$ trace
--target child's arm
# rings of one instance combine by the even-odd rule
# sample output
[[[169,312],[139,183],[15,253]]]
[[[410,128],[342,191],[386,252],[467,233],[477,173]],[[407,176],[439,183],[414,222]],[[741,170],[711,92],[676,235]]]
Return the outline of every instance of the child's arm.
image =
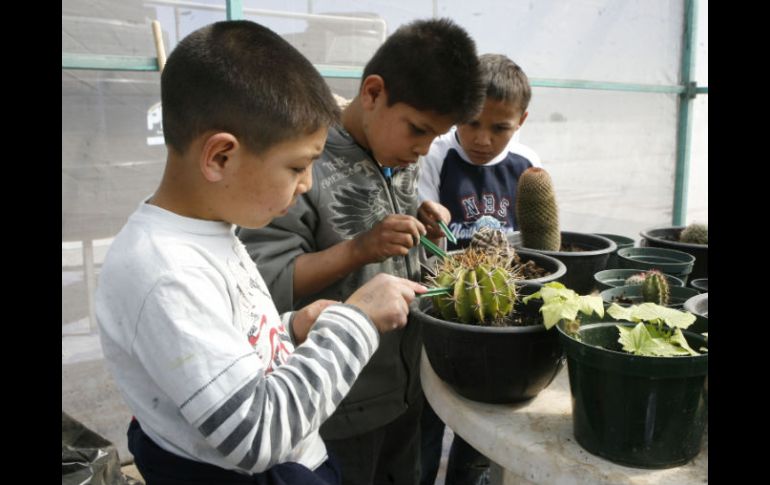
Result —
[[[447,224],[451,221],[451,215],[448,209],[439,203],[431,200],[423,201],[418,210],[418,218],[425,226],[427,230],[427,236],[435,242],[445,236],[438,223],[440,220]]]
[[[379,275],[351,296],[346,305],[331,305],[320,313],[305,341],[282,363],[268,370],[244,334],[233,325],[230,299],[218,297],[227,291],[221,276],[212,270],[179,270],[158,283],[147,296],[132,337],[122,340],[157,386],[171,398],[181,414],[205,439],[209,445],[235,466],[251,473],[263,471],[288,459],[298,443],[318,428],[332,413],[378,346],[379,332],[403,326],[406,322],[409,301],[424,287],[412,282],[387,275]],[[272,327],[265,327],[259,339],[274,340]],[[137,414],[139,421],[152,426],[152,418]]]
[[[380,262],[390,257],[406,255],[410,249],[419,243],[419,237],[426,233],[425,226],[414,217],[402,214],[391,214],[369,230],[352,239],[341,242],[322,251],[305,253],[298,256],[294,262],[294,272],[293,289],[294,299],[299,299],[317,293],[352,272],[367,264]]]

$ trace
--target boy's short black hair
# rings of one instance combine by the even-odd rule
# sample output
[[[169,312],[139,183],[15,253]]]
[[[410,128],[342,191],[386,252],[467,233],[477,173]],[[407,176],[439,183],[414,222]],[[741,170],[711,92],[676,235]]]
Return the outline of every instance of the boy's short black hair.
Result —
[[[168,58],[161,76],[161,93],[164,137],[167,145],[183,153],[196,137],[209,130],[225,131],[232,134],[252,152],[259,153],[280,142],[305,134],[310,134],[338,120],[339,110],[325,81],[308,60],[285,40],[265,27],[250,21],[241,20],[218,22],[199,29],[181,40]]]
[[[531,89],[528,78],[520,66],[506,56],[499,54],[485,54],[479,57],[483,82],[486,88],[486,96],[496,100],[501,100],[515,105],[520,109],[522,114],[527,110],[531,97]]]
[[[433,111],[442,115],[453,115],[458,123],[472,119],[481,108],[484,98],[475,43],[465,30],[448,19],[416,20],[397,29],[379,48],[364,68],[363,78],[373,74],[383,77],[388,97],[388,105],[403,102],[420,111]]]

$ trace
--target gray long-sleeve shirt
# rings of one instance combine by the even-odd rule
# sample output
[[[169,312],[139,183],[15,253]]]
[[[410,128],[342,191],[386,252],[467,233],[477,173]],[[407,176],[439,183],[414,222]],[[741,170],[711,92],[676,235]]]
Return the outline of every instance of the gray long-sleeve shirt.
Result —
[[[316,294],[295,301],[293,294],[294,263],[297,256],[306,253],[321,251],[370,229],[389,214],[398,213],[416,215],[418,202],[416,188],[418,169],[416,165],[395,171],[389,184],[374,160],[340,127],[331,127],[323,154],[313,165],[313,186],[285,216],[276,219],[265,228],[254,230],[240,228],[237,233],[265,279],[279,311],[298,309],[315,300],[322,298],[344,301],[358,288],[378,273],[383,272],[417,281],[419,277],[418,248],[413,248],[406,257],[392,257],[380,263],[367,264]],[[328,439],[342,439],[369,431],[388,423],[403,413],[419,394],[419,354],[421,343],[421,329],[410,323],[405,328],[383,334],[379,347],[336,412],[321,428],[321,435]]]

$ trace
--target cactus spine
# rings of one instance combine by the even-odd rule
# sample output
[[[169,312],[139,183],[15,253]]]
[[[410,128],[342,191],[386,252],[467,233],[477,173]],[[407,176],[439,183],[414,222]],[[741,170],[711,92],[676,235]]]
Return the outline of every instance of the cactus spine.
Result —
[[[695,244],[708,244],[708,230],[706,225],[702,224],[690,224],[681,232],[679,238],[680,242]]]
[[[515,206],[517,223],[521,232],[523,246],[528,248],[552,251],[559,251],[561,247],[561,235],[559,226],[558,209],[551,177],[546,171],[538,167],[531,167],[523,172],[518,181]]]
[[[516,297],[515,274],[503,264],[504,256],[488,253],[482,250],[471,248],[460,254],[446,258],[439,267],[433,282],[437,287],[452,287],[452,295],[438,295],[433,297],[433,305],[445,320],[482,324],[497,324],[512,311]]]
[[[663,306],[668,305],[670,298],[670,290],[668,282],[665,276],[659,270],[651,270],[646,273],[644,281],[642,284],[642,293],[643,301],[656,303]]]

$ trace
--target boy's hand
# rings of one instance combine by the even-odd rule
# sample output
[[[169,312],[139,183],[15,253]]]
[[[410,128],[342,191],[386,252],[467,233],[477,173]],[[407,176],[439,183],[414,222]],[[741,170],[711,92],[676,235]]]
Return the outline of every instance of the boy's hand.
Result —
[[[359,260],[366,264],[380,262],[392,256],[406,255],[410,248],[418,244],[420,235],[426,234],[426,227],[414,217],[402,214],[390,214],[371,229],[357,236],[354,240]]]
[[[409,310],[409,304],[415,298],[415,294],[424,293],[428,289],[415,282],[383,273],[380,273],[358,289],[349,297],[346,303],[354,305],[367,314],[381,333],[403,327],[406,323]]]
[[[440,238],[445,236],[438,223],[440,220],[447,224],[451,221],[451,215],[448,209],[444,206],[437,202],[426,200],[420,206],[417,213],[419,221],[423,223],[427,230],[427,234],[428,238],[435,242]]]
[[[317,319],[320,313],[327,307],[333,304],[340,303],[337,301],[320,299],[296,311],[293,318],[291,327],[294,335],[294,339],[297,345],[303,343],[306,339],[310,329]]]

